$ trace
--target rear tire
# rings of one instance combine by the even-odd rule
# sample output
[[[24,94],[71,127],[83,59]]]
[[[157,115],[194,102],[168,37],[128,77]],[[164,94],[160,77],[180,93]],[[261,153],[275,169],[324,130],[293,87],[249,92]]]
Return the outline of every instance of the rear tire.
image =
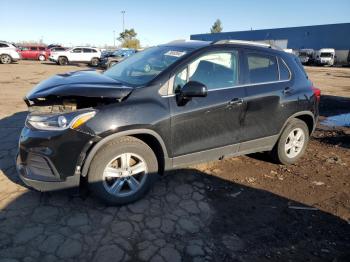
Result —
[[[92,58],[90,63],[92,67],[93,66],[95,67],[98,66],[99,62],[99,59],[97,58]]]
[[[3,54],[2,56],[1,54],[0,61],[2,64],[10,64],[12,62],[12,58],[8,55],[7,54]]]
[[[67,65],[68,63],[68,59],[65,57],[59,57],[58,61],[59,65]]]
[[[280,137],[272,151],[270,153],[272,157],[275,162],[285,164],[285,165],[292,164],[299,160],[305,152],[307,145],[309,141],[309,131],[308,127],[304,121],[297,119],[292,119],[287,125],[283,131]]]
[[[155,182],[158,176],[158,164],[156,156],[151,148],[142,141],[133,137],[122,137],[110,142],[101,148],[96,154],[89,168],[88,177],[89,188],[100,198],[106,202],[113,205],[120,205],[133,202],[142,198]]]

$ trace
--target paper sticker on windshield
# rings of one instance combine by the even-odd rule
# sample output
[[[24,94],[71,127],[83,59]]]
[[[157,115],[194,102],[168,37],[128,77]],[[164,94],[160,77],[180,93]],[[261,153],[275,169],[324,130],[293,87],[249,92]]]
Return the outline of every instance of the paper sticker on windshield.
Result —
[[[165,53],[165,55],[169,56],[180,57],[186,54],[186,52],[182,51],[183,52],[179,51],[173,51],[171,50]]]

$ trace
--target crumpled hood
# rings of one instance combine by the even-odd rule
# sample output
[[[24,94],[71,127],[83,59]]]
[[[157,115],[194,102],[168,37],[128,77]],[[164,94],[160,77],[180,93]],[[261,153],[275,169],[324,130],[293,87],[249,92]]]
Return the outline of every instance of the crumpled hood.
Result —
[[[67,97],[77,97],[100,98],[112,98],[121,99],[129,95],[133,89],[132,87],[127,87],[113,79],[93,71],[78,71],[63,74],[59,74],[41,82],[32,90],[26,95],[27,100],[31,100],[39,98],[44,98],[48,96]]]

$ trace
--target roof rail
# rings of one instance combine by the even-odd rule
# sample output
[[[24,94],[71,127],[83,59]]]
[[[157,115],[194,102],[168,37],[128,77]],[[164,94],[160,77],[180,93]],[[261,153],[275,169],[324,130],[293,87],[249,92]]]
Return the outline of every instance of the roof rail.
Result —
[[[277,46],[266,43],[260,42],[251,41],[239,40],[220,40],[216,41],[213,41],[212,44],[233,44],[248,45],[262,47],[274,49],[279,50],[281,50],[281,48],[277,47]]]

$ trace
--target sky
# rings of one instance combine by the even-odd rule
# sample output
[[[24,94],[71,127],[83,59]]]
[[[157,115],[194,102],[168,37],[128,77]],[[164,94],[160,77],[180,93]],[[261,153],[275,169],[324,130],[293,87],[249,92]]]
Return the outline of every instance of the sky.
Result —
[[[189,39],[191,34],[204,33],[210,32],[210,28],[214,22],[218,18],[222,21],[223,31],[241,31],[253,29],[261,29],[350,22],[350,0],[288,0],[205,0],[201,1],[181,0],[168,1],[164,0],[125,0],[121,1],[113,0],[36,0],[32,1],[18,0],[1,0],[0,33],[0,39],[11,42],[28,41],[38,41],[42,39],[45,44],[58,43],[68,46],[88,44],[98,46],[113,45],[114,31],[117,37],[122,30],[122,16],[121,11],[125,10],[125,28],[134,28],[142,45],[147,46],[165,43],[177,39]],[[120,43],[116,39],[116,44]]]

